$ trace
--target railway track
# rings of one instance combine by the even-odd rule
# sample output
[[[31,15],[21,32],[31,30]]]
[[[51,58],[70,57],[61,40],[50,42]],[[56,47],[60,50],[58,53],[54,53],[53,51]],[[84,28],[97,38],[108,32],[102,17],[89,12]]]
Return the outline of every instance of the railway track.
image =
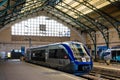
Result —
[[[90,74],[79,76],[89,80],[120,80],[120,76],[113,76],[108,74],[100,73],[96,72],[98,73],[94,72],[90,72],[92,73],[88,73]]]

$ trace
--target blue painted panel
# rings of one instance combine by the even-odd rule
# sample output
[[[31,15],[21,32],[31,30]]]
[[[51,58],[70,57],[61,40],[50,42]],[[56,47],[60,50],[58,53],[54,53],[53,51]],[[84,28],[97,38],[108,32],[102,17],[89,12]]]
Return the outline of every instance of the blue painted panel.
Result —
[[[25,52],[25,47],[23,46],[21,46],[21,52],[24,56]]]

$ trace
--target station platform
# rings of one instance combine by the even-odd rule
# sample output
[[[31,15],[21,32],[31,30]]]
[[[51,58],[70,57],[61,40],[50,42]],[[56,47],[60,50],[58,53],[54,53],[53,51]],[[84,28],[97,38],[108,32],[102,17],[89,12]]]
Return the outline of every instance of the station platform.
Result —
[[[116,64],[110,63],[112,64],[108,65],[105,63],[95,62],[93,63],[94,69],[93,67],[93,72],[98,73],[100,73],[101,75],[101,73],[113,76],[118,77],[120,76],[120,64]]]
[[[117,70],[120,71],[120,64],[112,64],[112,63],[108,65],[105,63],[98,62],[94,62],[93,66],[96,67],[109,69],[113,70]]]
[[[80,77],[70,74],[65,73],[60,71],[55,70],[40,66],[24,62],[17,60],[10,60],[6,61],[0,61],[0,80],[87,80]]]

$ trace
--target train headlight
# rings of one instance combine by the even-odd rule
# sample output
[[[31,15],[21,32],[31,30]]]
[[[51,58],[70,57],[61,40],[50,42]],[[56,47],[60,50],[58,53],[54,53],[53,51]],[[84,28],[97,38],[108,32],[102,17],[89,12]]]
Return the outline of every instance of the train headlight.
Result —
[[[82,59],[82,62],[90,62],[90,58],[89,57],[80,58]]]
[[[90,58],[88,56],[86,59],[87,62],[90,62]]]
[[[87,61],[86,58],[82,58],[82,61],[85,62]]]

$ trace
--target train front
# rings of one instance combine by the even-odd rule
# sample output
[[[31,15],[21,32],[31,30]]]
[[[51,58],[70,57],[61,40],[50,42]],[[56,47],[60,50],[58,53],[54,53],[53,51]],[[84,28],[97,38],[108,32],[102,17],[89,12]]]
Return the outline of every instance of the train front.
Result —
[[[70,53],[71,58],[71,62],[73,66],[73,70],[76,75],[80,75],[88,73],[92,70],[93,65],[92,60],[90,54],[87,49],[83,44],[77,42],[73,42],[69,44],[69,45],[71,49],[71,55]]]

